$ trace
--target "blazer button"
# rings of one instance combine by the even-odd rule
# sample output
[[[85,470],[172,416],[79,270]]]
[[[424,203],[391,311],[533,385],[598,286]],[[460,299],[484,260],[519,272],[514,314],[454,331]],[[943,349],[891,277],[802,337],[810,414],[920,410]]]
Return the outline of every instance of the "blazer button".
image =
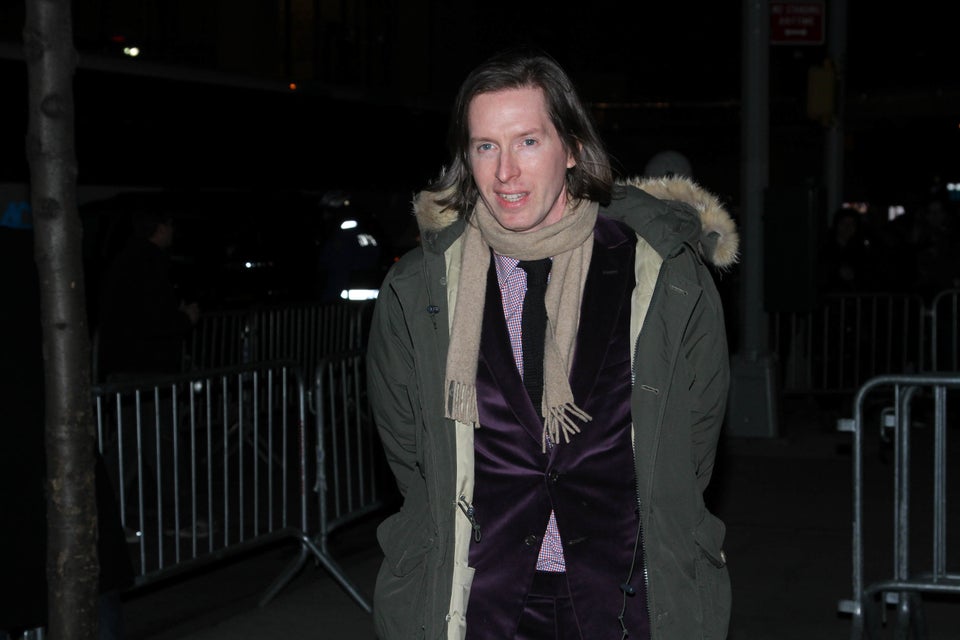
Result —
[[[526,536],[523,541],[526,546],[534,546],[538,541],[538,536],[533,534],[529,534],[531,535]]]
[[[548,478],[551,483],[557,483],[559,478],[559,473],[555,470],[551,470],[548,475]]]

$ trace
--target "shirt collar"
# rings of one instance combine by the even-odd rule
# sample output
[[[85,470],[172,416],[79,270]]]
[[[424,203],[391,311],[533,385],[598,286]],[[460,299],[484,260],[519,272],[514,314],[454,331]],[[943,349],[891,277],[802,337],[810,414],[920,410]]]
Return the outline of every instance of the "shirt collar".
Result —
[[[501,290],[504,288],[508,279],[518,267],[519,260],[493,252],[498,280]]]

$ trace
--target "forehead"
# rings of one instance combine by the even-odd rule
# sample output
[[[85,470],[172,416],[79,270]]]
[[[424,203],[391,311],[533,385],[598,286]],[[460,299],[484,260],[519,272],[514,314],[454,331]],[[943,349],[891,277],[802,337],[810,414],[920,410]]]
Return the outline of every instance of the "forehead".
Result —
[[[554,130],[548,113],[545,96],[541,87],[528,86],[481,93],[477,95],[471,100],[468,111],[468,124],[470,137],[485,136],[497,134],[523,133],[536,129]]]

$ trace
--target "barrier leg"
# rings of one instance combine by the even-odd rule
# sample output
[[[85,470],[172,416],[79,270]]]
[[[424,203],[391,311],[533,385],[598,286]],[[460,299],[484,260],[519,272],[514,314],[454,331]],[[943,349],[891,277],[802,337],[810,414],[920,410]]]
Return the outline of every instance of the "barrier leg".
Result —
[[[345,592],[367,613],[372,613],[372,606],[368,599],[363,596],[358,589],[347,577],[345,573],[333,559],[332,557],[325,553],[310,539],[305,537],[304,542],[310,549],[317,559],[338,583]]]
[[[273,599],[302,569],[310,552],[301,539],[300,553],[274,581],[267,589],[259,601],[258,606],[263,607]]]
[[[299,555],[265,592],[259,603],[260,606],[264,606],[284,588],[303,567],[308,555],[312,554],[349,596],[367,613],[372,613],[372,606],[368,599],[362,595],[356,585],[348,578],[343,570],[331,556],[320,549],[310,537],[304,534],[300,537],[301,551]]]

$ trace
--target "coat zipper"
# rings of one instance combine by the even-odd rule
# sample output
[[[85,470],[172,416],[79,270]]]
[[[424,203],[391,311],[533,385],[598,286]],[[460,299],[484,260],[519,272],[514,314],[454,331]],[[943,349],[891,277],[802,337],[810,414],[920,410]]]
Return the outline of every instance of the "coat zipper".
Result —
[[[482,536],[480,527],[476,519],[474,506],[468,502],[465,495],[460,495],[457,504],[460,509],[467,518],[474,532],[474,538],[475,542],[480,542]]]
[[[650,602],[649,573],[643,528],[643,501],[641,497],[639,478],[637,471],[636,446],[634,445],[635,492],[637,505],[638,521],[633,558],[627,578],[620,587],[623,594],[623,605],[619,618],[622,631],[621,640],[627,638],[629,634],[624,623],[624,618],[626,610],[626,599],[635,595],[636,590],[630,585],[630,580],[633,576],[637,555],[637,548],[641,549],[643,561],[643,575],[645,594],[645,606],[650,628],[651,639],[654,635],[654,620]],[[631,369],[631,388],[636,388],[636,371],[640,358],[639,346],[640,342],[640,335],[638,334],[634,347],[633,365]],[[662,267],[658,274],[648,309],[653,309],[662,295],[660,282],[663,277]],[[661,390],[648,385],[640,385],[643,391],[659,395]],[[659,415],[658,422],[662,421],[662,415]],[[661,400],[661,413],[664,406]]]

